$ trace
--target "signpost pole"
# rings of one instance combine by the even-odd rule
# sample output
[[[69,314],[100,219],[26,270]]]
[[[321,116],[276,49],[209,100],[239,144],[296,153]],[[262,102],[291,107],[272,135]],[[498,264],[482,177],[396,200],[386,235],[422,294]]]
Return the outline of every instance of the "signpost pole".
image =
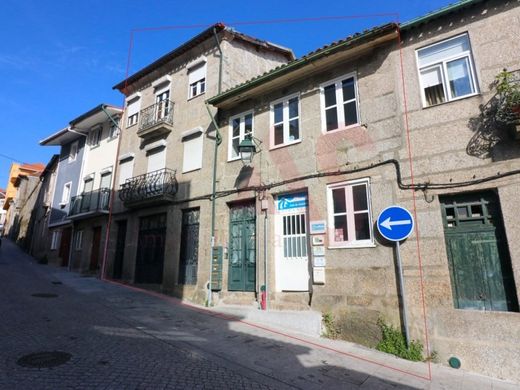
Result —
[[[407,311],[405,300],[405,291],[404,282],[403,271],[400,253],[400,246],[399,241],[396,241],[396,251],[397,261],[399,276],[400,292],[402,303],[403,325],[405,334],[406,346],[409,347],[410,343],[408,328],[408,324]]]

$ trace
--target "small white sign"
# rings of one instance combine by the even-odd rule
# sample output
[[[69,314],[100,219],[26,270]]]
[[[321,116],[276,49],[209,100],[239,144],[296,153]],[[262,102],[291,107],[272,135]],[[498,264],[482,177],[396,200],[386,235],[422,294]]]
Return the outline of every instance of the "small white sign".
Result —
[[[312,239],[312,244],[315,245],[324,245],[324,236],[313,236]]]
[[[310,221],[310,234],[322,234],[326,233],[326,221],[324,220],[320,220],[318,221]]]
[[[318,256],[313,258],[313,266],[316,267],[325,267],[326,265],[326,258],[321,256]]]
[[[323,267],[314,267],[313,270],[313,283],[316,284],[325,284],[325,268]]]
[[[324,256],[325,254],[325,247],[323,246],[313,246],[312,248],[312,252],[313,256]]]

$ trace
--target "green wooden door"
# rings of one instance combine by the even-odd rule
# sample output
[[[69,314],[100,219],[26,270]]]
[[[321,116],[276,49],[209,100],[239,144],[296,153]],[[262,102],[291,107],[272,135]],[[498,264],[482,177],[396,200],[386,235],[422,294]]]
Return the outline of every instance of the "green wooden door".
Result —
[[[249,204],[250,203],[230,207],[230,231],[229,256],[228,291],[255,291],[256,281],[256,222],[255,203]]]
[[[449,196],[440,197],[441,202],[450,272],[455,307],[463,309],[469,309],[503,311],[518,311],[518,305],[512,270],[497,196],[492,192],[486,192]]]

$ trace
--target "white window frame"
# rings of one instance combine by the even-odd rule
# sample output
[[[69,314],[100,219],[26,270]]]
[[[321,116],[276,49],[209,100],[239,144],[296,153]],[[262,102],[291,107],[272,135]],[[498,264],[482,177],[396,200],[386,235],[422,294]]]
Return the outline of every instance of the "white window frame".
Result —
[[[320,84],[320,107],[322,127],[322,134],[329,134],[360,126],[361,119],[359,105],[359,96],[357,75],[356,72],[352,72]],[[335,85],[336,99],[336,111],[338,122],[338,127],[339,128],[327,131],[325,104],[325,95],[324,88],[333,84]],[[344,119],[344,104],[353,101],[357,102],[356,103],[357,122],[351,125],[345,126]],[[349,78],[354,78],[354,88],[355,98],[348,101],[344,101],[343,98],[342,81]]]
[[[371,187],[370,178],[361,178],[358,179],[334,183],[327,185],[327,209],[328,231],[328,249],[345,248],[375,247],[373,225],[371,201]],[[347,218],[347,226],[348,232],[355,232],[355,228],[354,215],[357,213],[364,213],[367,211],[353,211],[353,203],[352,190],[348,193],[347,189],[360,184],[365,184],[367,189],[367,201],[369,224],[370,239],[360,240],[350,240],[339,242],[334,241],[334,216],[337,214],[345,214]],[[345,188],[346,204],[346,209],[345,213],[334,213],[334,207],[333,203],[332,190],[339,188]]]
[[[128,117],[127,122],[127,127],[130,127],[136,125],[138,122],[139,112],[136,113]]]
[[[245,136],[245,116],[251,114],[252,119],[251,122],[251,135],[254,136],[254,110],[249,110],[233,116],[229,118],[228,131],[228,162],[235,161],[240,159],[240,152],[237,157],[232,156],[232,140],[238,137],[233,137],[233,120],[240,118],[240,123],[238,139],[239,137],[239,144],[244,140]]]
[[[415,52],[417,69],[417,73],[419,81],[422,105],[425,108],[431,107],[474,96],[479,94],[479,88],[475,70],[475,66],[471,46],[470,38],[468,32],[466,32],[447,39],[441,40],[429,45],[419,48]],[[458,59],[466,58],[468,65],[471,81],[475,92],[469,94],[453,98],[451,95],[451,91],[448,86],[447,71],[447,63]],[[427,63],[421,67],[419,64],[419,51],[459,38],[465,35],[467,38],[469,46],[469,50],[459,54],[444,58],[440,61]],[[424,91],[421,72],[433,68],[439,68],[441,72],[441,76],[444,94],[446,99],[445,102],[431,105],[428,105]]]
[[[207,87],[206,83],[207,73],[207,62],[204,56],[203,58],[188,65],[187,71],[188,77],[188,100],[189,100],[198,96],[205,94]],[[191,83],[189,82],[190,72],[200,67],[204,67],[204,76],[196,80]],[[193,92],[193,87],[195,87],[195,92]]]
[[[300,93],[299,92],[292,94],[276,100],[270,103],[270,150],[275,149],[299,143],[302,141],[301,116],[301,100]],[[282,118],[284,138],[284,143],[275,146],[275,134],[274,111],[274,106],[281,103],[283,104],[283,111]],[[289,141],[289,133],[290,129],[289,124],[290,120],[295,120],[293,119],[298,119],[299,138],[293,141]],[[294,118],[289,118],[289,100],[293,99],[298,97],[298,116]]]
[[[119,135],[120,117],[112,117],[113,121],[111,120],[110,119],[109,135],[108,139],[109,141],[117,138]]]
[[[90,148],[92,149],[100,146],[101,139],[102,137],[102,133],[103,129],[102,126],[97,126],[93,128],[92,128],[90,132],[89,140]]]
[[[79,145],[79,141],[74,141],[76,142],[71,143],[68,160],[69,163],[76,161],[78,153]],[[74,154],[72,153],[73,149],[75,151]]]
[[[83,232],[83,230],[79,230],[75,232],[74,239],[74,247],[76,251],[82,250]]]
[[[59,244],[61,237],[61,230],[54,230],[52,233],[50,250],[57,250],[59,246]]]
[[[60,204],[60,206],[65,206],[70,202],[71,196],[72,185],[72,181],[68,181],[70,182],[65,183],[63,187],[62,194],[62,198]],[[65,190],[67,187],[69,188],[68,193],[68,199],[65,199]]]

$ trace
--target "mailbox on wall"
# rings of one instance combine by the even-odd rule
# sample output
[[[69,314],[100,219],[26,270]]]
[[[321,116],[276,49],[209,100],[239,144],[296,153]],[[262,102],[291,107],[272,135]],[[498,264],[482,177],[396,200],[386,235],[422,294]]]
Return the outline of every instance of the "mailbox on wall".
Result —
[[[215,246],[213,249],[212,263],[211,270],[212,274],[211,281],[212,281],[211,286],[211,291],[220,291],[222,288],[222,279],[223,257],[223,246]]]

